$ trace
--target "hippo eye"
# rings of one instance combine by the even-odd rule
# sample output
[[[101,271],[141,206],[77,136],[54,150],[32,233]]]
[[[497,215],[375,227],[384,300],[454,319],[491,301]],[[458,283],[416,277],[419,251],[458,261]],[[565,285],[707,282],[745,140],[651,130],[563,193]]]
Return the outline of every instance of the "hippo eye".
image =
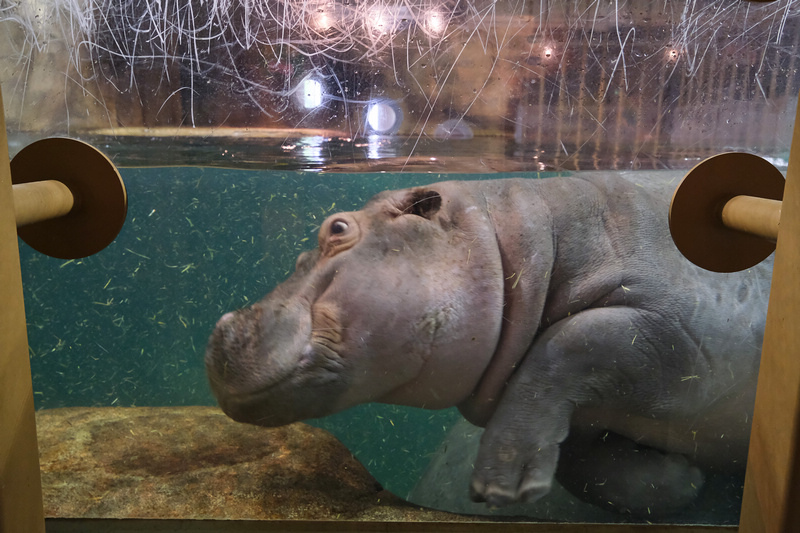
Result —
[[[318,236],[318,241],[320,249],[324,257],[330,257],[350,248],[358,243],[361,235],[357,214],[342,213],[333,215],[326,220],[321,227]]]
[[[336,220],[331,223],[330,228],[330,233],[333,235],[338,235],[344,233],[348,229],[349,225],[345,221],[341,220]]]

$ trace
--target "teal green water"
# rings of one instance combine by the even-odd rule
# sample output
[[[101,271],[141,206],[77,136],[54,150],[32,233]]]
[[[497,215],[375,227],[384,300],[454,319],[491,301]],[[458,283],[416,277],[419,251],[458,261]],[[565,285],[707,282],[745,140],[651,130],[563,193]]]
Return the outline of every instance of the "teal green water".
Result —
[[[230,170],[195,167],[121,169],[128,193],[129,209],[125,226],[113,245],[92,257],[69,261],[48,258],[21,243],[21,256],[35,399],[37,409],[71,406],[126,406],[215,405],[204,375],[203,356],[208,337],[221,314],[256,302],[292,273],[298,253],[316,247],[316,233],[321,222],[332,212],[358,209],[376,192],[452,179],[499,178],[505,175],[373,174],[327,174],[292,172]],[[365,405],[312,423],[334,432],[386,487],[402,497],[413,485],[447,429],[459,416],[455,409],[439,412],[385,405]]]

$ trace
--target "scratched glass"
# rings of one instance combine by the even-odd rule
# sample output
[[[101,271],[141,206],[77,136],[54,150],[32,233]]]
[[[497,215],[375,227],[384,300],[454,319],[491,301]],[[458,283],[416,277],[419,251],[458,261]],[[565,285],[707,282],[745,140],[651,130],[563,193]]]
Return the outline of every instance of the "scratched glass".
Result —
[[[732,150],[753,152],[785,169],[800,83],[800,0],[760,3],[730,0],[659,2],[432,0],[239,0],[164,2],[153,0],[25,0],[0,3],[0,73],[11,154],[38,138],[65,134],[101,147],[121,169],[131,201],[126,226],[111,247],[85,260],[63,261],[44,257],[21,244],[30,351],[37,408],[218,405],[205,370],[204,351],[215,324],[226,313],[254,304],[292,274],[298,256],[332,235],[331,214],[358,210],[378,192],[452,180],[483,180],[512,177],[559,179],[610,170],[636,183],[656,179],[677,184],[687,169],[710,155]],[[582,493],[607,482],[595,477],[578,487],[582,456],[562,450],[557,477],[574,480],[566,489],[557,482],[538,503],[495,506],[470,501],[470,485],[476,498],[504,504],[510,496],[495,482],[471,478],[473,464],[494,468],[477,454],[481,430],[465,422],[456,407],[438,410],[368,403],[310,422],[335,434],[389,492],[428,507],[461,514],[520,515],[536,520],[737,523],[743,470],[688,471],[674,454],[664,459],[698,503],[662,516],[648,509],[582,502]],[[605,443],[628,431],[617,452],[671,451],[691,458],[696,441],[675,423],[668,431],[673,447],[659,448],[647,419],[661,416],[654,406],[642,407],[626,428],[595,435]],[[759,271],[732,290],[710,276],[702,287],[742,306],[763,306],[770,274]],[[710,327],[689,332],[698,355],[723,349],[723,338],[758,350],[759,328],[724,332]],[[671,399],[701,389],[706,370],[680,372],[675,387],[653,380]],[[604,430],[611,409],[598,414],[573,402],[573,425]],[[687,430],[696,437],[712,431],[722,441],[733,433],[711,424],[726,414],[683,413],[702,421]],[[714,375],[730,374],[739,384],[754,368],[710,362]],[[526,284],[523,267],[505,271],[505,298]],[[418,216],[443,214],[430,193],[419,197]],[[747,391],[736,395],[737,424],[749,424]],[[688,279],[676,275],[675,290],[699,293]],[[586,212],[564,200],[579,228]],[[724,463],[744,461],[732,448],[720,454]],[[621,282],[619,298],[633,298],[637,290]],[[657,258],[664,243],[644,241]],[[531,327],[545,334],[549,314]],[[664,332],[661,349],[677,342]],[[653,342],[633,333],[628,343]],[[500,455],[513,464],[517,448]],[[451,197],[432,186],[445,206]],[[98,516],[102,497],[86,515]],[[539,276],[558,276],[561,269],[545,270]],[[535,474],[518,483],[531,489]]]

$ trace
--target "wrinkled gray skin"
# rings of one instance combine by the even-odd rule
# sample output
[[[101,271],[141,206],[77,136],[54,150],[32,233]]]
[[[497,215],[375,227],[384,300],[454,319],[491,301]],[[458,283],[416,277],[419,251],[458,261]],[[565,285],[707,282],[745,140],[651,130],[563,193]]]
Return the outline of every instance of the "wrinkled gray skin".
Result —
[[[496,506],[540,498],[550,490],[554,475],[569,490],[587,501],[644,516],[670,513],[692,502],[703,483],[705,469],[744,467],[770,278],[769,263],[736,275],[711,274],[691,265],[675,248],[667,229],[668,200],[678,182],[639,184],[639,174],[594,173],[579,177],[442,183],[376,195],[361,211],[331,215],[319,229],[319,247],[298,257],[295,274],[254,306],[222,316],[210,339],[205,359],[211,386],[223,410],[236,420],[270,427],[330,414],[364,402],[382,402],[436,409],[456,405],[470,422],[485,427],[471,481],[472,498]]]

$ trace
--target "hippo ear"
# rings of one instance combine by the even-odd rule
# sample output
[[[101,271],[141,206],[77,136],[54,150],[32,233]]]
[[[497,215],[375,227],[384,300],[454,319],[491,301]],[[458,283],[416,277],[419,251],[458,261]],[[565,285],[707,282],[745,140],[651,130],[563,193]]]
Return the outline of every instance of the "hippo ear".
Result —
[[[407,199],[407,205],[401,210],[405,214],[413,214],[428,219],[438,212],[441,206],[441,197],[438,192],[431,190],[418,190],[411,193]]]

